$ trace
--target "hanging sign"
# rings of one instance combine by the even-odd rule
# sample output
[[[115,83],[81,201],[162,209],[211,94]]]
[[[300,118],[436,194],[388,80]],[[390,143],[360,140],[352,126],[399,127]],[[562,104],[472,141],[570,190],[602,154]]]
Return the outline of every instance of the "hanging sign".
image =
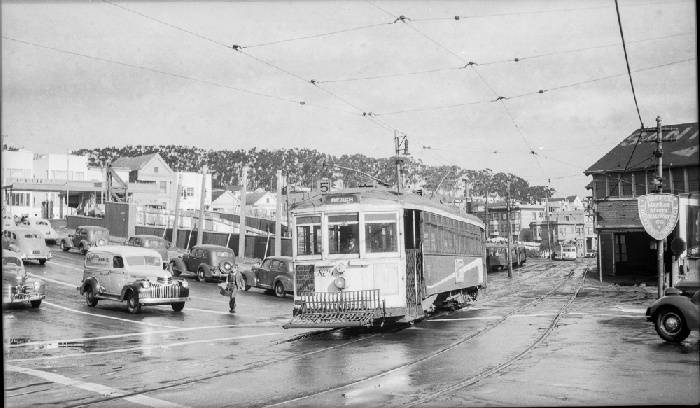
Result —
[[[656,240],[663,240],[672,232],[675,227],[678,220],[679,206],[679,201],[677,196],[670,194],[648,194],[638,197],[638,211],[641,222],[646,232]]]

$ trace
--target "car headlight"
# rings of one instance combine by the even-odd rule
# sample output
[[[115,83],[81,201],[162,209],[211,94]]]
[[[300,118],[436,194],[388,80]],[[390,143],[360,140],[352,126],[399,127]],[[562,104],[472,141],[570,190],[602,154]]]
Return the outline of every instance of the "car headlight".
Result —
[[[233,265],[229,262],[222,262],[219,267],[222,272],[229,272],[233,269]]]
[[[98,242],[98,245],[103,246],[104,246],[106,242],[105,241],[104,239],[100,239]]]
[[[189,286],[188,282],[183,280],[184,281],[180,281],[180,285],[183,287],[187,288]]]
[[[141,284],[142,288],[149,288],[151,284],[150,281],[146,280],[142,280],[144,281],[141,281]]]

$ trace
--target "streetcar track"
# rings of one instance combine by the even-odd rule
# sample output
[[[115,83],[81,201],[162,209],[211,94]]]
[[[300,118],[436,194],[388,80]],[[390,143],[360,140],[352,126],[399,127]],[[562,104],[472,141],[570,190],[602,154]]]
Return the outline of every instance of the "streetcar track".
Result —
[[[262,405],[262,407],[272,407],[297,402],[352,386],[384,376],[403,369],[429,360],[447,352],[458,346],[474,339],[491,330],[504,322],[512,315],[521,310],[541,302],[555,292],[568,281],[570,281],[571,274],[568,274],[565,278],[561,279],[552,289],[545,294],[537,297],[531,301],[525,304],[515,308],[503,315],[503,317],[492,323],[487,325],[473,333],[420,358],[380,372],[340,385],[331,387],[311,393],[301,395],[297,397],[276,402]]]
[[[442,395],[449,394],[470,386],[480,381],[505,369],[520,359],[536,347],[553,332],[559,321],[577,297],[585,282],[589,269],[585,268],[581,281],[574,293],[570,296],[568,301],[561,307],[545,330],[538,337],[519,353],[505,361],[493,367],[488,367],[480,372],[464,380],[458,382],[438,391],[422,397],[405,406],[407,408],[428,402]]]

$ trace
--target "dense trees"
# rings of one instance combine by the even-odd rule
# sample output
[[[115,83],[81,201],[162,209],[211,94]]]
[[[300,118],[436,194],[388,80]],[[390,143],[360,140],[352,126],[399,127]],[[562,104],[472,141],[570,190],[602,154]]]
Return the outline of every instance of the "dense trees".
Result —
[[[288,178],[290,184],[301,186],[313,186],[320,178],[328,178],[334,181],[341,179],[347,187],[373,183],[372,179],[361,174],[365,173],[393,185],[396,181],[395,158],[373,158],[360,154],[333,156],[310,149],[259,150],[255,148],[248,150],[206,150],[192,146],[160,145],[156,146],[129,145],[122,147],[111,147],[76,150],[75,154],[88,156],[90,165],[102,166],[119,157],[159,153],[174,171],[199,171],[205,163],[211,169],[214,187],[238,185],[241,168],[246,163],[249,167],[248,179],[252,188],[275,189],[276,171],[281,169]],[[426,194],[448,199],[462,196],[466,179],[474,196],[495,195],[505,198],[507,181],[511,181],[511,197],[522,202],[531,202],[552,196],[554,190],[545,186],[530,186],[526,180],[510,173],[494,173],[491,169],[467,170],[457,166],[432,166],[406,156],[404,164],[406,169],[405,182],[412,188],[421,188]]]

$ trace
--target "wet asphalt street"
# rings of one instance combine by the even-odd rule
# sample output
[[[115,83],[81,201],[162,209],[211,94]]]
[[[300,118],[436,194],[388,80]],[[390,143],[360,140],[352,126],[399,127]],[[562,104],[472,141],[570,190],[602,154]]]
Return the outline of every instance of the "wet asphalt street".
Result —
[[[229,314],[227,302],[213,282],[199,283],[190,278],[191,300],[179,314],[167,306],[144,307],[141,314],[132,316],[120,302],[102,301],[94,308],[88,307],[76,289],[81,277],[82,255],[57,251],[47,266],[27,265],[28,272],[47,281],[49,293],[39,309],[19,307],[3,311],[4,389],[6,406],[116,407],[129,406],[163,407],[274,406],[406,406],[692,404],[700,404],[699,338],[696,331],[682,345],[664,343],[644,317],[645,308],[655,300],[655,288],[609,286],[584,273],[591,260],[568,262],[531,260],[509,280],[504,271],[490,274],[489,286],[473,305],[454,312],[443,312],[410,327],[375,330],[335,330],[281,329],[291,314],[292,298],[277,298],[256,288],[239,294],[237,314]]]

